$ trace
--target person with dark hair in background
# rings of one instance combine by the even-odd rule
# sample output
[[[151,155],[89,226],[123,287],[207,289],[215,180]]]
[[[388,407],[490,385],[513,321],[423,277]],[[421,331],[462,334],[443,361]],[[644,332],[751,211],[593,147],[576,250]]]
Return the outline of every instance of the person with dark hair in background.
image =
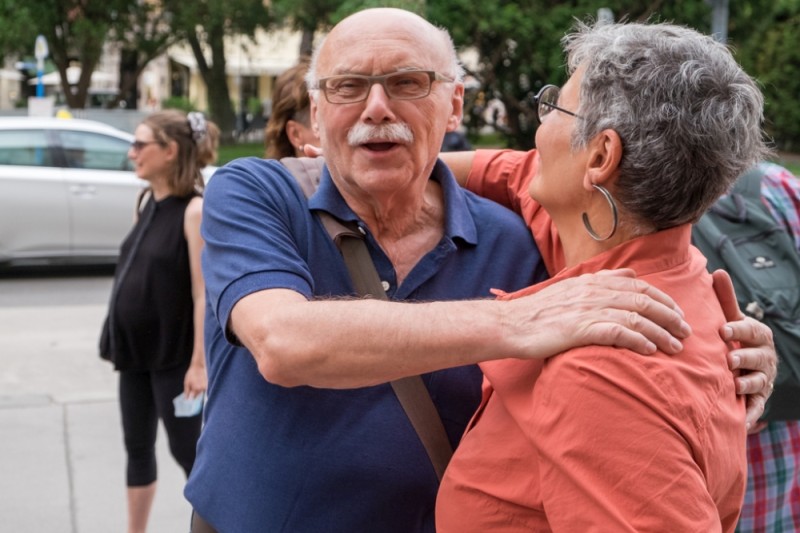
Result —
[[[200,233],[203,181],[202,168],[216,160],[219,130],[201,114],[167,110],[150,115],[135,129],[135,139],[128,153],[138,176],[149,184],[137,200],[135,225],[122,244],[101,344],[101,356],[111,361],[119,374],[119,397],[127,463],[128,533],[145,532],[156,488],[157,477],[155,445],[159,418],[164,422],[171,453],[188,477],[194,462],[202,422],[199,410],[191,416],[177,412],[174,400],[194,400],[199,407],[207,384],[203,336],[205,289],[200,262],[203,241]]]
[[[297,64],[280,75],[277,79],[273,90],[272,113],[267,124],[265,132],[265,157],[273,159],[288,157],[303,156],[302,148],[306,143],[319,144],[319,139],[311,125],[309,97],[305,82],[305,77],[309,67],[310,58],[304,57]]]

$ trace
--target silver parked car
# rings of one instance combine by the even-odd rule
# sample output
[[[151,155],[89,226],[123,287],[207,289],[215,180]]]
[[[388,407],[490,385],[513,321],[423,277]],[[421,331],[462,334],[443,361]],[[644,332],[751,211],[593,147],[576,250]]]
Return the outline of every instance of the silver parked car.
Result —
[[[145,185],[134,173],[126,155],[134,136],[102,123],[73,119],[16,117],[0,119],[0,263],[64,262],[71,263],[110,263],[116,260],[120,244],[132,226],[136,196]]]
[[[99,122],[74,119],[16,117],[0,119],[0,264],[67,263],[87,264],[116,262],[120,244],[133,225],[135,198],[146,183],[135,175],[127,154],[133,135]]]

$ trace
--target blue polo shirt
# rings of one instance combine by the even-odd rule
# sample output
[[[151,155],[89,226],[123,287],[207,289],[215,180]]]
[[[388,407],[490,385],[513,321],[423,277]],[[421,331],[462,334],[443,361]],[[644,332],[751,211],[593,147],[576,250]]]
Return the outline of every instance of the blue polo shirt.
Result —
[[[290,288],[312,299],[355,295],[341,255],[314,212],[322,209],[345,221],[356,221],[366,232],[366,241],[380,277],[388,286],[387,295],[394,300],[425,301],[490,297],[489,288],[515,290],[546,278],[546,273],[528,228],[510,211],[460,188],[443,162],[437,162],[431,177],[442,185],[446,210],[445,231],[440,243],[420,260],[399,287],[391,264],[370,233],[343,200],[325,168],[318,192],[308,201],[292,176],[276,161],[251,158],[234,161],[216,172],[205,194],[202,232],[206,242],[203,254],[203,269],[207,287],[206,342],[209,388],[197,458],[184,493],[199,514],[222,533],[277,532],[433,532],[437,478],[425,451],[389,384],[346,390],[334,390],[305,387],[286,388],[271,384],[260,375],[252,355],[226,334],[225,327],[235,302],[249,293],[269,288]],[[475,365],[429,373],[423,377],[442,418],[451,441],[455,447],[480,399],[481,374]]]

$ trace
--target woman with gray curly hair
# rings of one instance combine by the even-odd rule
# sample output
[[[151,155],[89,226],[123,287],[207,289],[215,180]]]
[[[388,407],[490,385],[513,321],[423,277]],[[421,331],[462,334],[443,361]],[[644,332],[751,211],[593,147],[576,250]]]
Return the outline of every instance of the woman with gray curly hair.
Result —
[[[726,47],[693,30],[669,24],[616,24],[588,26],[582,24],[563,40],[571,76],[562,89],[546,85],[536,98],[541,125],[536,134],[536,150],[529,152],[477,152],[467,186],[520,212],[531,227],[553,278],[546,282],[501,298],[515,298],[538,291],[559,280],[605,269],[632,267],[640,278],[669,294],[682,308],[693,332],[678,355],[638,356],[622,348],[590,346],[570,350],[545,361],[502,360],[480,364],[485,376],[483,401],[446,472],[437,501],[437,531],[734,531],[746,482],[744,403],[737,393],[725,358],[729,348],[719,335],[731,295],[717,295],[703,256],[691,246],[691,224],[746,170],[767,153],[761,128],[763,97]]]

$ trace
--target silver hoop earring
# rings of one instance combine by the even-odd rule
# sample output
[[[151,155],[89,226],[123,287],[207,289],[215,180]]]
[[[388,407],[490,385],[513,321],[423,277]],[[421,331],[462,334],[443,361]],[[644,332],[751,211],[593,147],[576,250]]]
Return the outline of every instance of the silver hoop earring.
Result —
[[[586,213],[582,213],[582,220],[586,230],[592,239],[599,242],[605,241],[611,238],[616,232],[618,225],[618,213],[616,204],[610,192],[603,187],[595,184],[591,185],[603,195],[610,207],[612,215],[612,227],[610,232],[604,237],[599,236],[593,229]]]

